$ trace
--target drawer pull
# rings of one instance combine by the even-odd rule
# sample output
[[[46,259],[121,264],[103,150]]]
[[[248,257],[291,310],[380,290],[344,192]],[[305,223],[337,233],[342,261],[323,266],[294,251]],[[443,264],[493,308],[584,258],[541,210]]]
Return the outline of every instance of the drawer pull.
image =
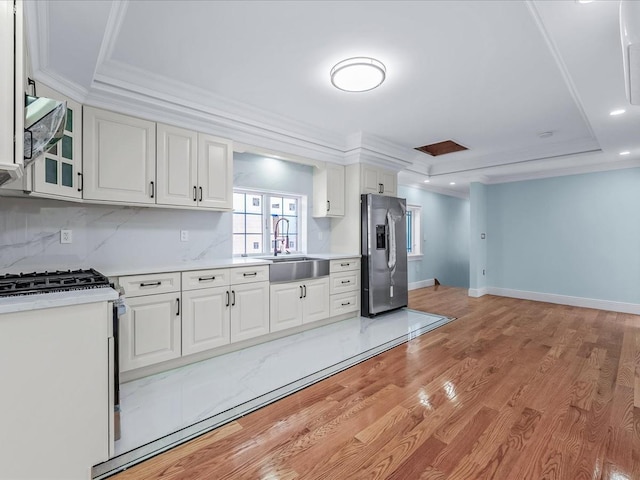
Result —
[[[216,279],[216,276],[212,276],[208,277],[199,277],[198,280],[199,282],[208,281],[212,281]]]
[[[152,282],[148,283],[141,282],[140,285],[139,283],[140,287],[158,286],[159,286],[163,283],[160,281],[156,282]]]
[[[349,280],[344,280],[340,282],[343,284],[348,284],[352,282]]]
[[[340,304],[343,306],[347,306],[351,304],[350,302],[348,302]]]
[[[342,267],[346,267],[350,266],[350,263],[341,263],[340,266]]]
[[[253,272],[251,273],[244,273],[243,276],[246,277],[253,277],[257,276],[257,272]]]

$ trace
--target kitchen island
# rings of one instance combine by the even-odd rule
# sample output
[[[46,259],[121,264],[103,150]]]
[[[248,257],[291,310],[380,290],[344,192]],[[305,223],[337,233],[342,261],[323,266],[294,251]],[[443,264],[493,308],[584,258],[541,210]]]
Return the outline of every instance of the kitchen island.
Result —
[[[0,378],[4,392],[0,397],[0,445],[0,479],[91,479],[91,467],[108,459],[113,449],[113,348],[111,302],[119,296],[111,287],[6,297],[0,298]]]

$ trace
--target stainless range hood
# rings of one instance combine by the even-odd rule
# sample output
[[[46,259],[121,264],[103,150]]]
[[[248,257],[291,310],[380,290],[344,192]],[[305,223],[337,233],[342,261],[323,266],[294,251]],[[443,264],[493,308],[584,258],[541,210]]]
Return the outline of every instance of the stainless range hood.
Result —
[[[24,147],[24,161],[22,169],[27,167],[43,153],[49,149],[62,138],[66,119],[66,102],[62,102],[48,98],[25,95]],[[4,169],[0,164],[0,185],[22,176],[22,170],[17,177],[15,169]]]

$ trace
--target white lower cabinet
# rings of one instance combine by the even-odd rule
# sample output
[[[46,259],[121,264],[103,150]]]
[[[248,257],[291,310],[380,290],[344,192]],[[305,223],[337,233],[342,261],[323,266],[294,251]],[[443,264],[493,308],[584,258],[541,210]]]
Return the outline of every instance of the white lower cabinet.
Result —
[[[230,297],[229,290],[227,286],[186,291],[182,292],[182,355],[187,355],[230,344]]]
[[[272,332],[277,331],[328,318],[330,314],[329,291],[330,285],[328,277],[270,285],[270,328]]]
[[[231,315],[230,336],[231,342],[236,342],[252,338],[269,333],[269,281],[231,285]]]
[[[120,317],[120,327],[119,331],[120,339],[120,370],[123,372],[147,366],[164,361],[173,359],[181,356],[181,336],[180,293],[171,293],[142,296],[127,299],[128,308],[126,313]]]

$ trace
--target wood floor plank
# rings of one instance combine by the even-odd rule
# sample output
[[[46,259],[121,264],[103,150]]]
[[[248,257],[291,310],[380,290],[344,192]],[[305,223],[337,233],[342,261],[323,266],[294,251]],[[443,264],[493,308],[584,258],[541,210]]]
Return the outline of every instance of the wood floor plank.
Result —
[[[366,361],[203,436],[114,476],[114,480],[257,479],[349,480],[356,479],[507,480],[640,478],[640,316],[491,296],[470,299],[465,290],[440,286],[410,291],[410,307],[459,319]]]

